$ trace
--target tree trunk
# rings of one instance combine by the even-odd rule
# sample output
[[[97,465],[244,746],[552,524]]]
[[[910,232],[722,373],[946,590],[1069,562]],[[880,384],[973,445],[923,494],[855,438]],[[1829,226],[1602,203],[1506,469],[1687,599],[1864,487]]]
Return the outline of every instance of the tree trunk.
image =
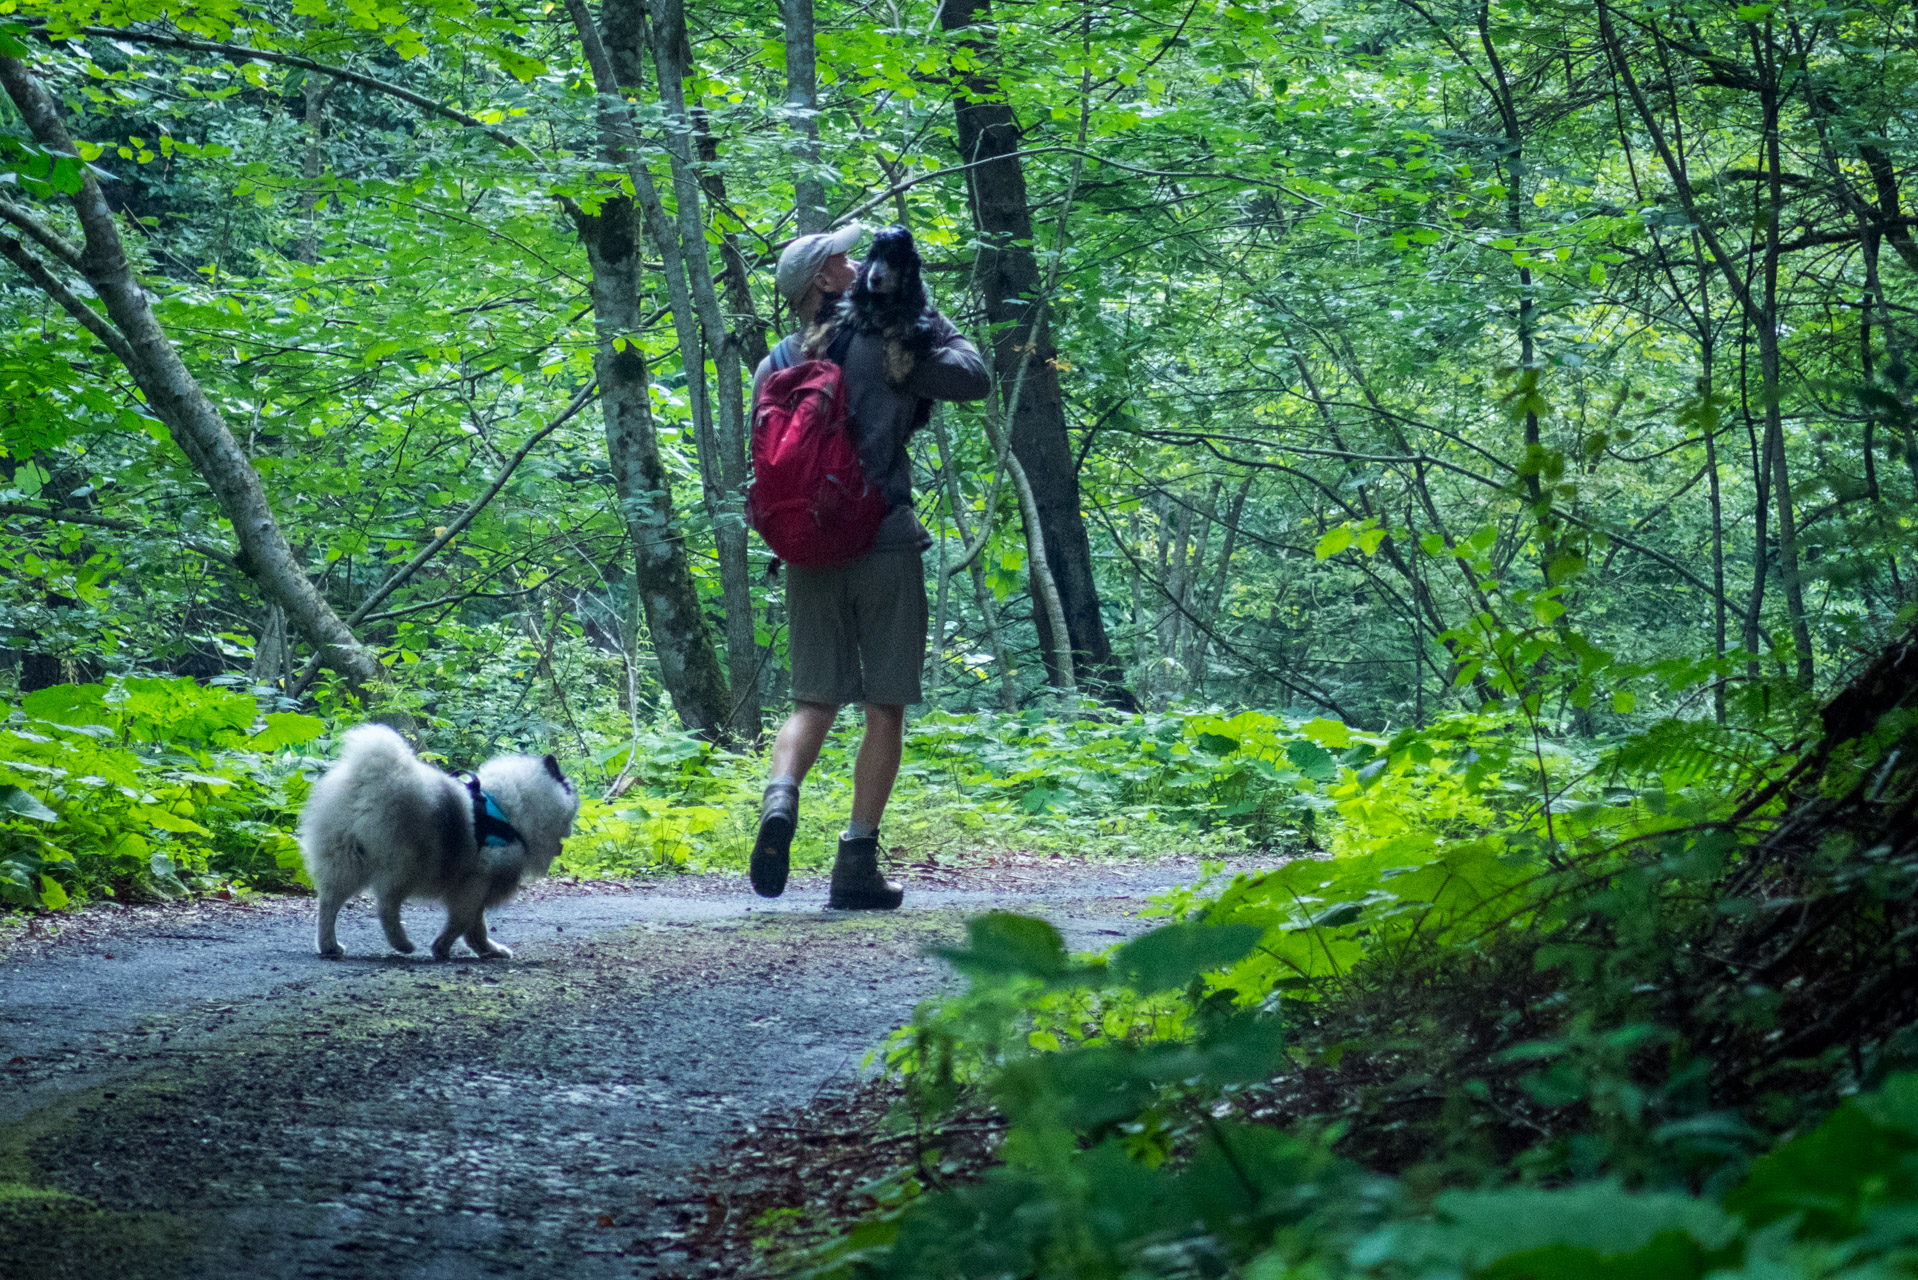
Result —
[[[1169,703],[1177,684],[1180,638],[1184,619],[1181,611],[1186,588],[1188,559],[1192,540],[1194,513],[1192,506],[1168,492],[1165,496],[1166,508],[1165,520],[1171,527],[1170,537],[1164,540],[1160,550],[1165,561],[1158,584],[1164,597],[1164,606],[1159,619],[1159,664],[1155,690],[1163,690]]]
[[[757,312],[751,292],[750,272],[736,233],[729,230],[721,232],[721,254],[726,305],[730,313],[745,370],[750,374],[768,354],[767,323]],[[717,143],[706,126],[703,112],[695,111],[693,117],[696,147],[701,167],[699,175],[700,184],[714,208],[720,208],[729,204],[724,179],[712,166],[717,162]]]
[[[1204,629],[1195,626],[1187,662],[1189,696],[1203,696],[1211,634],[1218,625],[1244,510],[1254,476],[1248,473],[1232,500],[1229,510],[1223,519],[1224,531],[1218,559],[1210,575],[1197,616]],[[1413,674],[1422,696],[1422,680],[1416,655]],[[1411,617],[1415,641],[1419,634],[1417,614],[1413,610]]]
[[[635,0],[612,0],[604,6],[604,40],[584,0],[567,0],[567,9],[582,42],[598,93],[602,144],[608,163],[622,166],[633,185],[635,203],[648,238],[661,258],[669,305],[685,373],[708,510],[715,528],[732,671],[746,674],[745,688],[733,690],[735,713],[719,717],[717,732],[724,734],[741,724],[745,736],[757,735],[759,714],[750,590],[745,571],[745,529],[737,495],[743,486],[743,456],[737,465],[740,487],[727,485],[726,430],[714,433],[707,409],[704,378],[705,350],[700,333],[702,309],[695,305],[693,289],[702,283],[706,294],[713,293],[695,182],[674,153],[678,222],[668,215],[639,148],[637,125],[622,92],[639,87],[646,49],[653,41],[645,9]],[[736,349],[721,341],[718,346],[733,353],[731,401],[725,397],[725,361],[721,358],[721,410],[740,404]],[[662,96],[668,104],[684,101],[678,77],[662,77]],[[697,243],[697,270],[689,272],[685,245]],[[684,51],[677,48],[664,52],[669,67]],[[692,188],[690,208],[680,185],[682,175]],[[709,319],[722,335],[715,302]],[[676,145],[689,148],[689,133],[681,132]],[[695,235],[683,235],[688,217]],[[742,651],[736,640],[742,632],[747,639]]]
[[[829,223],[823,185],[819,177],[820,151],[818,138],[814,17],[812,0],[781,0],[780,8],[785,30],[785,57],[788,85],[786,104],[787,123],[794,135],[792,149],[797,175],[794,181],[795,213],[798,233],[809,234],[826,230]]]
[[[1762,94],[1768,179],[1764,212],[1765,244],[1762,266],[1761,321],[1758,332],[1767,444],[1771,451],[1777,513],[1781,577],[1796,650],[1796,669],[1799,682],[1809,689],[1814,679],[1814,657],[1801,584],[1793,493],[1782,425],[1782,390],[1778,332],[1777,272],[1780,255],[1780,218],[1783,202],[1779,126],[1781,87],[1775,56],[1768,56],[1764,71]],[[1776,55],[1768,18],[1765,26],[1767,55]]]
[[[985,577],[981,553],[970,556],[967,566],[986,635],[987,644],[997,668],[1001,709],[1010,712],[1016,710],[1018,704],[1016,678],[998,621],[996,603]],[[945,426],[943,408],[936,405],[932,415],[932,424],[942,461],[942,476],[949,510],[963,546],[971,544],[972,536],[965,518],[962,492],[958,479],[959,472]],[[985,511],[983,517],[989,528],[994,513]],[[996,490],[988,490],[988,502],[996,499]]]
[[[1098,695],[1120,705],[1132,705],[1121,668],[1114,660],[1100,608],[1089,541],[1082,516],[1076,468],[1068,439],[1054,350],[1044,314],[1040,274],[1031,246],[1033,234],[1015,119],[990,75],[982,70],[969,74],[954,101],[959,145],[964,162],[989,161],[967,171],[969,200],[980,241],[978,275],[992,332],[993,364],[1009,412],[1012,447],[1031,490],[1047,561],[1055,579],[1075,666]],[[960,32],[989,17],[989,0],[949,0],[939,11],[943,29]],[[1050,655],[1058,650],[1045,609],[1036,613],[1042,651]],[[967,41],[980,64],[993,56],[987,38]]]
[[[304,116],[307,137],[302,166],[302,176],[304,183],[302,232],[299,248],[299,259],[310,265],[317,263],[320,239],[320,224],[318,183],[324,172],[324,143],[326,132],[326,101],[339,82],[330,79],[322,83],[316,73],[309,72],[303,82]]]
[[[693,148],[694,126],[683,95],[690,54],[682,0],[654,0],[648,11],[660,99],[669,114],[665,136],[674,185],[681,258],[707,352],[715,365],[714,447],[717,457],[715,510],[713,520],[724,606],[728,673],[733,702],[730,730],[743,741],[757,738],[763,723],[757,676],[761,664],[756,639],[744,503],[746,456],[740,345],[727,323],[714,287]],[[687,375],[703,381],[703,358]]]
[[[345,678],[360,697],[383,678],[383,668],[322,596],[292,552],[277,523],[259,477],[226,423],[181,359],[151,309],[131,269],[114,216],[90,170],[82,166],[80,188],[70,197],[84,234],[82,273],[105,307],[114,335],[108,344],[123,361],[153,411],[201,474],[232,525],[240,549],[236,561],[270,603],[283,609],[290,624],[319,651],[326,666]],[[41,147],[60,155],[78,154],[52,101],[25,61],[0,55],[0,80]],[[74,317],[102,336],[99,317],[81,304],[90,318]]]
[[[650,377],[637,340],[641,317],[638,243],[631,200],[619,195],[606,201],[595,216],[574,211],[573,218],[588,257],[598,342],[595,358],[609,461],[620,511],[634,552],[635,581],[665,689],[686,728],[707,738],[722,735],[729,706],[727,690],[688,564],[682,530],[674,515],[669,479],[660,457],[650,403]]]

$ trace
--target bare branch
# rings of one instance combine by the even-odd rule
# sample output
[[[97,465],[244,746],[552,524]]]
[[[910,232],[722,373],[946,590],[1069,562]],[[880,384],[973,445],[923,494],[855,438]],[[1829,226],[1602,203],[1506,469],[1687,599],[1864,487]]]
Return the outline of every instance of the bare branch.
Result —
[[[55,275],[51,268],[18,240],[0,233],[0,254],[16,266],[84,328],[104,345],[130,369],[134,366],[135,356],[129,343],[108,318],[92,308]]]
[[[474,116],[393,83],[338,66],[326,64],[298,55],[234,44],[201,40],[167,33],[126,28],[84,27],[76,29],[80,34],[119,41],[219,54],[239,62],[256,61],[304,69],[342,80],[403,100],[425,111],[481,132],[508,148],[536,158],[536,154],[522,141]]]
[[[79,512],[15,503],[0,503],[0,516],[14,516],[90,526],[122,532],[152,535],[157,531],[133,522]],[[230,552],[197,540],[174,535],[181,546],[200,555],[231,567],[237,567],[235,559]]]
[[[11,223],[68,267],[76,271],[83,270],[80,250],[51,229],[33,211],[0,199],[0,219]]]
[[[593,399],[597,382],[586,384],[560,414],[528,438],[514,455],[507,460],[486,490],[469,503],[459,516],[410,560],[370,594],[347,620],[348,627],[356,627],[371,616],[376,607],[407,581],[471,523],[500,491],[518,466],[538,443],[574,416]]]

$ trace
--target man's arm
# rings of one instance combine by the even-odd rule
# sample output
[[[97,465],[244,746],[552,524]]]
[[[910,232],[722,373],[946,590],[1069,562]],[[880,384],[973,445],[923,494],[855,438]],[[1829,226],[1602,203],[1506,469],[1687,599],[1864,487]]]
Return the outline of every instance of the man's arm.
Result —
[[[991,380],[983,358],[976,348],[946,321],[941,337],[935,340],[935,348],[929,356],[919,361],[904,389],[921,397],[947,401],[977,401],[987,397],[991,389]]]

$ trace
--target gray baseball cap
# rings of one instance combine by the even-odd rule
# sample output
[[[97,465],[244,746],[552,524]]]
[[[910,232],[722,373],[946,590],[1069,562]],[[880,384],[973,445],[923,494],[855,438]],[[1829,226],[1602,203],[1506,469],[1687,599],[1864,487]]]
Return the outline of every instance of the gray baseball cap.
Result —
[[[788,304],[795,306],[802,300],[818,273],[832,256],[850,251],[866,231],[861,224],[853,223],[832,231],[799,236],[789,243],[779,258],[775,274],[775,287]]]

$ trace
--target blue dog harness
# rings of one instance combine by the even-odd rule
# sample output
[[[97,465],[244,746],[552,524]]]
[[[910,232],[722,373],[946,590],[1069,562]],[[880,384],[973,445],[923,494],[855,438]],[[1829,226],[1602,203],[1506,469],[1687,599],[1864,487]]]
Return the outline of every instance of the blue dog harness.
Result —
[[[525,845],[525,839],[509,821],[496,800],[481,789],[477,775],[468,775],[466,785],[473,802],[473,828],[476,844],[480,847],[503,847],[514,844]]]

